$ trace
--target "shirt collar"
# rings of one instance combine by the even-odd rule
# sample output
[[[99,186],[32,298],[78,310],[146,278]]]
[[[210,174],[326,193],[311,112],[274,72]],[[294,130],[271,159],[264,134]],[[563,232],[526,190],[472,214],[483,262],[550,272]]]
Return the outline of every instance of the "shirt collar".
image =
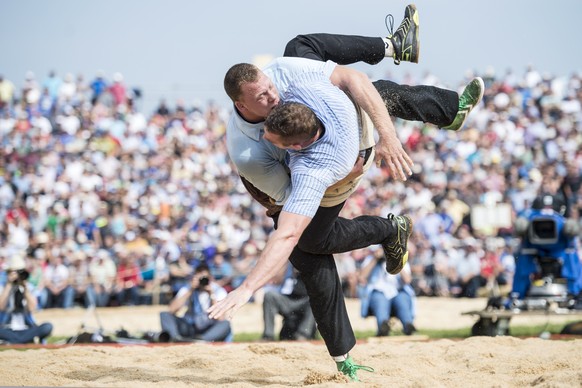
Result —
[[[257,123],[250,123],[243,118],[240,114],[238,110],[234,106],[234,115],[237,126],[245,135],[252,139],[256,141],[260,141],[260,136],[264,125],[264,121]]]

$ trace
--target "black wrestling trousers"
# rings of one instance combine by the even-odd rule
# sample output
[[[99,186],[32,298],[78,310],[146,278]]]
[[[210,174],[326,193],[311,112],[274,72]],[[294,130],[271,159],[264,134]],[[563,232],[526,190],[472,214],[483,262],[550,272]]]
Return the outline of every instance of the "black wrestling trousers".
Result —
[[[440,128],[451,124],[458,111],[459,96],[455,91],[429,86],[422,85],[416,86],[402,85],[386,80],[378,80],[373,83],[383,100],[389,114],[393,117],[411,121],[420,121],[433,124]],[[300,57],[323,61],[330,60],[340,65],[347,65],[359,62],[364,62],[374,66],[385,58],[385,47],[382,38],[350,35],[341,35],[320,33],[316,34],[299,35],[288,42],[285,49],[284,56],[293,57]]]
[[[339,356],[348,353],[353,347],[356,341],[347,311],[341,283],[332,253],[345,252],[381,243],[395,231],[393,224],[385,218],[374,216],[362,216],[351,219],[338,217],[344,203],[331,207],[319,207],[316,214],[302,235],[289,260],[299,272],[302,279],[306,286],[310,300],[310,304],[320,333],[325,342],[331,356]]]

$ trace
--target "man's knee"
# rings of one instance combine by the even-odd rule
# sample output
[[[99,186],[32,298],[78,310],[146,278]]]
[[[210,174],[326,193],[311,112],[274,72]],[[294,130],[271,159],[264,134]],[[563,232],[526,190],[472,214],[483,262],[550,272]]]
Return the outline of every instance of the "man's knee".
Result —
[[[43,338],[47,337],[51,334],[53,329],[53,325],[50,323],[44,323],[40,325],[39,330],[39,337]]]
[[[164,326],[169,322],[171,322],[175,320],[175,316],[169,312],[160,312],[160,321],[162,326]]]
[[[300,57],[300,55],[299,48],[303,46],[303,44],[301,43],[304,39],[303,35],[299,35],[289,41],[286,46],[284,52],[283,56],[288,57]]]
[[[269,306],[277,304],[278,299],[280,295],[279,293],[272,291],[266,291],[264,295],[263,300],[263,304]]]
[[[285,57],[294,57],[305,58],[322,61],[323,60],[316,47],[317,43],[314,39],[314,35],[298,35],[288,42],[285,49],[284,54]]]
[[[314,254],[323,254],[327,253],[326,240],[319,238],[313,238],[319,236],[309,233],[304,233],[297,243],[297,247],[301,250],[307,253]]]

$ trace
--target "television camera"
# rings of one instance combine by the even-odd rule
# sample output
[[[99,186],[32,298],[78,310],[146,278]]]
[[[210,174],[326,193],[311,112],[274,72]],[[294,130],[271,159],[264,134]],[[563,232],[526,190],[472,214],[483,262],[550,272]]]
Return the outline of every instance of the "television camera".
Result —
[[[519,215],[514,226],[514,233],[521,240],[514,254],[516,262],[512,288],[508,298],[494,297],[490,298],[484,310],[467,312],[480,317],[472,329],[472,335],[509,335],[509,320],[515,315],[556,314],[573,313],[577,310],[582,310],[582,268],[578,251],[580,228],[576,220],[565,218],[565,205],[551,195],[543,195],[535,199],[533,206]]]
[[[578,252],[578,244],[579,226],[576,220],[564,218],[565,206],[548,194],[537,199],[532,207],[518,217],[515,224],[515,234],[522,239],[516,253],[516,265],[512,289],[507,307],[529,310],[546,310],[550,308],[573,308],[582,288],[582,269]]]

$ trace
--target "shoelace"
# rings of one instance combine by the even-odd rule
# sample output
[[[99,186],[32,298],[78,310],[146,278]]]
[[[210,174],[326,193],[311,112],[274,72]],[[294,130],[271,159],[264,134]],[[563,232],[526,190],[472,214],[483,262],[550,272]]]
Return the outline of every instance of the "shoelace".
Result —
[[[392,14],[388,14],[385,18],[385,24],[389,34],[389,38],[390,37],[394,35],[393,28],[394,22],[394,18]]]
[[[363,370],[369,372],[374,372],[374,369],[371,367],[360,365],[358,365],[348,361],[347,361],[343,363],[340,371],[344,374],[348,376],[353,379],[358,380],[357,373],[358,370]]]

